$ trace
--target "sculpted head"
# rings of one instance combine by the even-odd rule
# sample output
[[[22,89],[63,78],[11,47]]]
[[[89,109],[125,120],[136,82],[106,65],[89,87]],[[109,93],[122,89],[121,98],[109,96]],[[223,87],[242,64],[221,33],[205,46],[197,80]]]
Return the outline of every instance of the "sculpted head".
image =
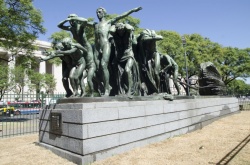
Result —
[[[124,34],[125,30],[125,24],[123,23],[118,23],[114,26],[116,27],[116,32],[121,36]]]
[[[79,17],[75,14],[70,14],[68,17],[68,18],[77,17]]]
[[[58,50],[62,50],[64,47],[62,43],[60,42],[59,42],[55,45],[55,49]]]
[[[106,16],[107,12],[106,11],[103,7],[99,7],[96,11],[98,19],[99,18],[100,19]]]
[[[76,22],[76,20],[71,20],[68,22],[72,25],[70,26],[74,26]],[[67,17],[70,18],[72,18],[79,17],[75,14],[71,14]]]
[[[72,39],[68,37],[67,37],[63,39],[62,42],[63,47],[67,48],[65,49],[70,49],[72,44]]]

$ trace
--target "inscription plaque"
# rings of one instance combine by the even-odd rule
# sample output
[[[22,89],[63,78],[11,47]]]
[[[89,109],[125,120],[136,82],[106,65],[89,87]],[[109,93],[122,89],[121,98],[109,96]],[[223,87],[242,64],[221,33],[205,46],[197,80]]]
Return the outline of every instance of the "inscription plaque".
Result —
[[[50,117],[50,132],[57,134],[62,134],[62,117],[61,113],[55,112],[51,112]]]

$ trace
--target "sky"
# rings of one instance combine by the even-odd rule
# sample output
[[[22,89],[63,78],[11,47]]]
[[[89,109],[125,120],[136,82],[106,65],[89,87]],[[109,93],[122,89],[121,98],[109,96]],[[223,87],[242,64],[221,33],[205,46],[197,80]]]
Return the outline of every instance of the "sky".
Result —
[[[136,7],[143,7],[141,11],[132,14],[130,15],[141,20],[140,28],[155,30],[163,30],[174,31],[180,34],[180,35],[198,33],[204,37],[209,38],[212,42],[216,42],[223,46],[227,47],[228,46],[240,48],[245,48],[250,47],[250,0],[87,0],[34,0],[34,5],[37,9],[41,10],[44,21],[43,25],[47,30],[46,35],[40,35],[38,39],[44,41],[49,41],[48,38],[55,32],[61,31],[57,26],[59,22],[67,18],[68,15],[73,13],[85,18],[94,18],[95,23],[99,21],[96,15],[96,9],[99,7],[104,7],[107,11],[108,14],[121,14]]]
[[[180,35],[197,33],[204,37],[208,38],[213,42],[219,43],[222,47],[236,47],[242,49],[250,47],[250,0],[87,0],[34,0],[34,5],[37,9],[41,10],[44,21],[43,25],[47,30],[46,35],[40,35],[38,39],[44,41],[49,41],[48,38],[54,33],[60,31],[60,30],[57,26],[59,22],[67,18],[68,14],[76,14],[81,17],[88,18],[94,18],[95,23],[99,21],[96,15],[96,9],[99,7],[104,7],[108,14],[118,14],[118,15],[137,7],[142,7],[143,9],[135,13],[132,13],[131,16],[140,19],[140,28],[154,30],[156,31],[161,30],[174,31],[180,34]],[[250,85],[250,78],[248,78],[246,82]]]

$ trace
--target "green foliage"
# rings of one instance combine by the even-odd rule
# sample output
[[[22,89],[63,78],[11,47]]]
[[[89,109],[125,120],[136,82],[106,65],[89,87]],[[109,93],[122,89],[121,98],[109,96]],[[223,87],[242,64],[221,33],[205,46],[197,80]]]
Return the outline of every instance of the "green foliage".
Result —
[[[250,75],[250,56],[248,49],[241,49],[229,47],[225,47],[224,49],[223,47],[223,52],[219,62],[219,70],[220,70],[222,74],[222,78],[226,85],[230,83],[232,81],[239,77],[249,77]]]
[[[51,35],[51,37],[49,37],[49,41],[50,40],[52,44],[52,48],[54,48],[54,46],[58,43],[62,41],[62,39],[67,37],[71,37],[71,35],[68,31],[62,30],[58,31],[60,32],[56,32]]]
[[[184,55],[184,51],[182,45],[181,36],[177,33],[172,31],[168,31],[163,30],[156,32],[158,34],[162,36],[163,36],[163,40],[157,42],[158,51],[162,54],[167,54],[169,55],[175,60],[179,67],[179,73],[183,76],[181,77],[185,77],[186,72],[185,71]]]
[[[55,91],[56,85],[56,81],[53,75],[49,74],[44,74],[44,87],[46,91],[45,90],[46,94],[53,93],[54,89]]]
[[[40,93],[41,89],[44,88],[45,88],[46,92],[46,94],[53,93],[53,90],[54,92],[56,86],[56,82],[54,76],[50,74],[42,74],[38,72],[31,70],[28,71],[28,76],[31,83],[29,84],[30,90],[34,90],[38,93]]]
[[[9,76],[8,72],[9,74],[9,69],[7,65],[5,64],[1,64],[0,67],[0,100],[1,100],[4,94],[9,90],[9,86],[8,81]]]
[[[90,44],[94,44],[95,40],[94,35],[95,37],[94,33],[94,29],[93,26],[87,26],[85,31],[86,35],[87,38],[90,43]],[[89,23],[90,22],[93,22],[94,18],[88,18]]]
[[[26,78],[26,70],[27,70],[23,65],[20,65],[16,66],[16,67],[12,69],[12,75],[14,76],[15,84],[16,84],[15,93],[19,94],[21,93],[24,86],[28,83],[25,78]]]
[[[17,66],[21,65],[22,67],[27,68],[35,69],[39,67],[39,62],[36,60],[37,59],[31,56],[18,56],[20,57],[16,58],[16,66]]]
[[[38,94],[39,93],[41,88],[42,88],[44,84],[43,81],[44,83],[44,78],[43,74],[40,73],[32,70],[29,70],[28,72],[28,76],[31,82],[29,85],[29,89],[31,90],[35,90]]]
[[[163,36],[163,40],[157,42],[159,50],[162,54],[167,54],[172,56],[173,58],[178,55],[182,53],[183,50],[182,49],[181,37],[177,32],[161,30],[162,31],[158,31],[157,34]]]
[[[45,33],[45,29],[42,25],[43,21],[41,14],[41,11],[37,10],[33,5],[31,0],[0,0],[0,28],[1,44],[0,46],[11,52],[14,57],[20,54],[33,55],[33,51],[37,48],[33,44],[35,40],[38,36],[41,32],[41,34]]]
[[[245,83],[243,80],[232,80],[230,84],[229,83],[227,88],[228,94],[238,96],[249,96],[250,94],[250,85]]]

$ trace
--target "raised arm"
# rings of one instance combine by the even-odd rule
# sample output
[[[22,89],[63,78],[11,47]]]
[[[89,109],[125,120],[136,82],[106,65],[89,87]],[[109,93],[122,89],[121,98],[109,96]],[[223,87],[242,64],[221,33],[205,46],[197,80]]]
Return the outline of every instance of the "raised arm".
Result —
[[[74,17],[72,18],[71,19],[71,20],[75,20],[86,24],[88,26],[93,27],[95,23],[96,24],[97,23],[88,21],[88,19],[81,17]]]
[[[139,8],[135,8],[127,12],[125,12],[122,14],[112,19],[111,20],[111,24],[112,24],[118,21],[123,18],[124,18],[134,12],[136,12],[142,9],[142,7],[137,7]]]
[[[64,24],[69,21],[69,18],[67,18],[67,19],[62,21],[57,25],[59,29],[60,28],[64,30],[70,31],[71,26],[65,26]]]
[[[72,17],[71,20],[76,20],[82,22],[87,22],[89,21],[85,18],[81,17]]]
[[[56,51],[57,56],[59,54],[69,55],[77,51],[77,48],[75,47],[69,50],[62,51],[60,50]]]

